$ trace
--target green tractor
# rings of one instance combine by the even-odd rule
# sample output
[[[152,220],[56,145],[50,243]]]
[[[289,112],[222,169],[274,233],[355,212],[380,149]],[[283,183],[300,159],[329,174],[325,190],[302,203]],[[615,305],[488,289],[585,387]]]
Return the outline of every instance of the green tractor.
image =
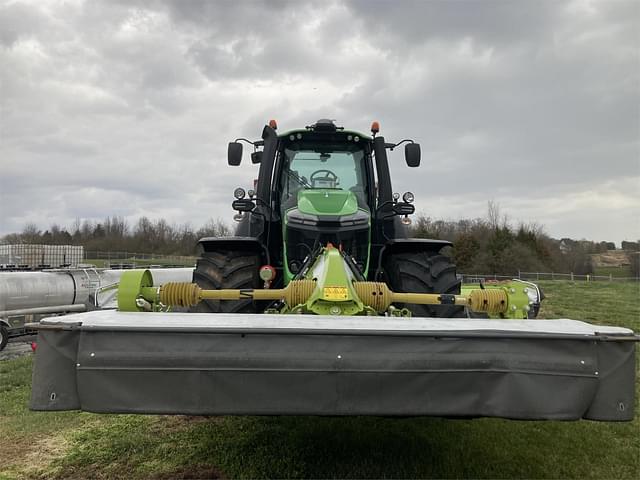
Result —
[[[118,311],[101,310],[43,320],[35,326],[39,335],[30,406],[34,410],[82,410],[96,412],[208,415],[356,415],[469,417],[486,416],[522,419],[628,421],[634,419],[635,345],[639,338],[631,330],[566,319],[534,320],[542,296],[536,285],[517,280],[491,285],[461,285],[451,261],[441,253],[448,241],[407,238],[406,227],[414,210],[412,193],[393,194],[386,152],[403,144],[408,167],[420,166],[420,147],[411,140],[387,144],[374,121],[370,136],[338,127],[330,120],[320,120],[311,126],[277,135],[275,121],[265,127],[260,141],[248,142],[255,147],[250,159],[260,165],[254,191],[235,190],[233,205],[239,225],[235,237],[200,239],[202,253],[190,283],[157,283],[149,269],[123,272],[118,287]],[[229,144],[228,164],[240,165],[243,149],[238,140]]]
[[[414,211],[414,194],[407,192],[401,197],[392,191],[387,152],[404,144],[405,161],[409,167],[416,168],[420,163],[420,145],[410,140],[390,144],[380,135],[378,122],[372,123],[371,136],[339,127],[332,120],[322,119],[307,127],[278,134],[275,120],[264,127],[261,140],[251,142],[242,138],[228,145],[228,164],[239,166],[242,158],[242,140],[254,146],[251,161],[260,165],[254,190],[235,189],[232,206],[238,213],[235,218],[240,222],[234,238],[204,238],[198,242],[203,252],[194,273],[194,282],[204,289],[255,289],[287,286],[291,281],[309,278],[318,258],[328,245],[335,246],[345,265],[346,274],[356,281],[383,282],[396,292],[438,293],[454,295],[461,293],[454,265],[440,250],[451,245],[449,241],[407,238],[407,226]],[[249,297],[235,301],[204,300],[193,309],[198,312],[260,313],[274,309],[272,304]],[[440,305],[408,304],[399,306],[420,317],[460,317],[464,309],[456,304]],[[366,313],[366,305],[349,312],[353,314]],[[332,305],[338,314],[346,313]]]

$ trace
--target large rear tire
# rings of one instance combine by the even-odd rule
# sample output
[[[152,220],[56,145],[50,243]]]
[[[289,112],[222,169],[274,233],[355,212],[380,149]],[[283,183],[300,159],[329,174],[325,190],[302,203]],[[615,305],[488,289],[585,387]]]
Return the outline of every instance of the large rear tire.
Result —
[[[412,293],[433,293],[460,294],[461,281],[457,279],[455,266],[448,257],[435,253],[420,252],[418,253],[404,253],[392,254],[385,259],[384,268],[389,286],[393,291]],[[456,305],[429,305],[401,304],[397,306],[408,308],[415,317],[465,317],[464,308]]]
[[[205,252],[198,261],[192,280],[204,289],[253,289],[260,288],[259,268],[261,264],[259,255],[237,251],[229,251],[223,252],[218,251],[214,252]],[[261,311],[260,306],[250,298],[236,301],[224,301],[204,300],[189,310],[193,312],[218,313],[256,313]]]

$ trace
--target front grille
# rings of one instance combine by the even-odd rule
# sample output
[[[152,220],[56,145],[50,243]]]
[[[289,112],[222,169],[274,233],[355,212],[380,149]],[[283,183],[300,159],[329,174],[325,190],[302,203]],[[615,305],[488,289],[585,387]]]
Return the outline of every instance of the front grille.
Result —
[[[321,246],[326,246],[329,242],[336,247],[340,248],[354,259],[356,263],[363,271],[367,263],[369,251],[368,247],[369,241],[369,228],[367,224],[364,228],[350,229],[346,230],[338,228],[331,229],[321,221],[318,229],[300,228],[296,224],[289,223],[286,234],[287,260],[290,270],[294,273],[300,267],[307,256]]]

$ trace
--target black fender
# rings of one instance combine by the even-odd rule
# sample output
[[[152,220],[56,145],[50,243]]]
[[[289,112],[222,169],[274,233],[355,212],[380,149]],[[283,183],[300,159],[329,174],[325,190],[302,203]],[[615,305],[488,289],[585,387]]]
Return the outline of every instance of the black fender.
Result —
[[[438,253],[442,248],[453,245],[452,242],[446,240],[415,238],[400,238],[396,239],[388,240],[379,251],[378,262],[374,278],[378,278],[382,271],[382,264],[387,256],[398,253],[418,253],[422,252],[433,253]]]
[[[199,252],[232,251],[240,251],[259,254],[265,263],[270,264],[270,256],[267,247],[261,241],[254,237],[235,237],[206,237],[199,240],[197,244]]]
[[[402,253],[425,252],[438,252],[443,248],[447,246],[453,246],[452,242],[446,240],[415,238],[403,238],[390,240],[384,245],[381,251],[382,255],[390,253]]]

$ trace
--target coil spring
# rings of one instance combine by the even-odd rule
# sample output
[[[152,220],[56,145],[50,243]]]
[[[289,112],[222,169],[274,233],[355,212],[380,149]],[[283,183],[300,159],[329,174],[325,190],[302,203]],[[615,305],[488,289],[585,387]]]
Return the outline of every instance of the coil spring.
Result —
[[[160,302],[166,305],[185,307],[195,305],[199,302],[199,298],[201,289],[197,284],[191,283],[184,283],[170,282],[163,285],[160,290]]]
[[[385,283],[379,282],[369,282],[364,281],[360,282],[354,282],[353,285],[359,298],[363,303],[379,312],[385,311],[391,303],[391,292]]]
[[[494,288],[493,289],[475,290],[472,291],[469,296],[471,309],[476,312],[499,313],[506,311],[508,299],[506,292],[502,289]]]
[[[306,303],[309,298],[312,294],[316,286],[316,281],[307,279],[302,280],[294,280],[290,282],[286,289],[285,300],[287,304],[291,307],[305,303]]]

